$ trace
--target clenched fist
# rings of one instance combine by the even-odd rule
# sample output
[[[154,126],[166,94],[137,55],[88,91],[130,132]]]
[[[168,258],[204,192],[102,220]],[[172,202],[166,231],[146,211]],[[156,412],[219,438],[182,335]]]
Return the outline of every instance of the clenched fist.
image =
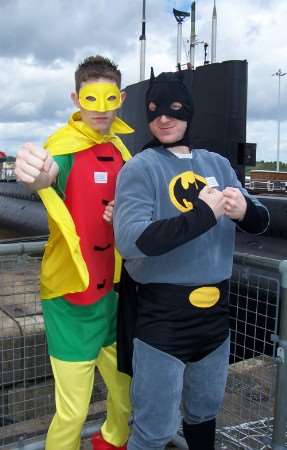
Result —
[[[223,215],[224,215],[225,209],[225,198],[222,192],[216,189],[211,187],[205,186],[200,192],[198,197],[208,205],[212,210],[214,214],[216,219],[217,219]]]
[[[238,188],[228,187],[222,191],[225,199],[225,215],[230,218],[241,221],[244,217],[246,212],[247,207],[247,203],[244,196]]]
[[[51,185],[56,179],[59,169],[56,163],[46,150],[31,143],[28,143],[23,145],[16,155],[16,159],[15,172],[17,180],[29,185],[32,189],[37,190],[45,188]]]

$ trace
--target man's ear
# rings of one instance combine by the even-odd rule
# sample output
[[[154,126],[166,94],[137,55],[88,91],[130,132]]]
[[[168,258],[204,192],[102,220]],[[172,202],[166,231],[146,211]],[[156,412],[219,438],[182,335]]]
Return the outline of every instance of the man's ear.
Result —
[[[79,110],[80,106],[80,105],[77,93],[76,92],[72,92],[71,95],[72,102],[73,102],[77,109],[78,108]]]
[[[123,104],[127,96],[127,93],[126,92],[122,90],[121,93],[121,104]]]

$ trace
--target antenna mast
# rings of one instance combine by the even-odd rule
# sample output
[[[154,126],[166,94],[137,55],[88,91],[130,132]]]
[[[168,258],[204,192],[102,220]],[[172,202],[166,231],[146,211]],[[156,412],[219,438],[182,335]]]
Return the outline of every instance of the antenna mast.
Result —
[[[211,43],[211,63],[215,63],[216,61],[216,54],[217,34],[217,16],[216,5],[216,1],[214,0],[213,12],[212,17],[212,24]]]
[[[178,10],[173,8],[173,13],[176,20],[178,24],[177,41],[177,56],[176,65],[178,68],[178,65],[181,66],[181,58],[182,38],[182,24],[185,19],[190,16],[190,13]]]
[[[194,69],[195,65],[195,46],[196,42],[195,25],[195,2],[194,0],[191,4],[191,25],[190,44],[190,60],[191,68]]]
[[[143,0],[142,13],[142,32],[139,38],[140,42],[140,81],[143,81],[145,78],[145,64],[146,44],[146,33],[145,35],[146,27],[146,17],[145,13],[146,9],[146,0]]]

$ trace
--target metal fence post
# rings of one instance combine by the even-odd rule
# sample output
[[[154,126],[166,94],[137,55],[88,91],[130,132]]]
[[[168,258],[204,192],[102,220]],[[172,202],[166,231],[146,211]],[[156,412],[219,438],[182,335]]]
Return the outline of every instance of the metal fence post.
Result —
[[[287,448],[285,445],[286,439],[287,409],[287,329],[287,260],[283,260],[279,265],[280,277],[280,313],[279,334],[277,354],[279,360],[276,384],[274,418],[274,425],[272,439],[272,450],[283,450]]]

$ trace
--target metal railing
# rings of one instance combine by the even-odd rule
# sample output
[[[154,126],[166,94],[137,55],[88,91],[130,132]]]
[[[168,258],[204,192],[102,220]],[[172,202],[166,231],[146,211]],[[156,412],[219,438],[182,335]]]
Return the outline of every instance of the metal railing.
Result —
[[[248,190],[253,191],[275,192],[286,193],[287,191],[287,183],[286,181],[274,180],[263,181],[259,180],[253,180],[248,182],[247,182],[245,186]]]
[[[230,286],[231,332],[231,353],[230,368],[224,405],[218,421],[217,440],[217,449],[280,450],[287,448],[285,439],[287,418],[287,308],[287,262],[236,254],[233,273]],[[38,296],[39,288],[39,268],[44,241],[0,245],[0,441],[0,450],[24,449],[35,450],[43,448],[43,439],[54,410],[54,389],[49,360],[47,353],[43,322]],[[105,401],[106,391],[102,380],[97,375],[87,425],[84,432],[88,436],[97,428],[105,413]],[[179,448],[188,448],[179,434],[174,441]]]

